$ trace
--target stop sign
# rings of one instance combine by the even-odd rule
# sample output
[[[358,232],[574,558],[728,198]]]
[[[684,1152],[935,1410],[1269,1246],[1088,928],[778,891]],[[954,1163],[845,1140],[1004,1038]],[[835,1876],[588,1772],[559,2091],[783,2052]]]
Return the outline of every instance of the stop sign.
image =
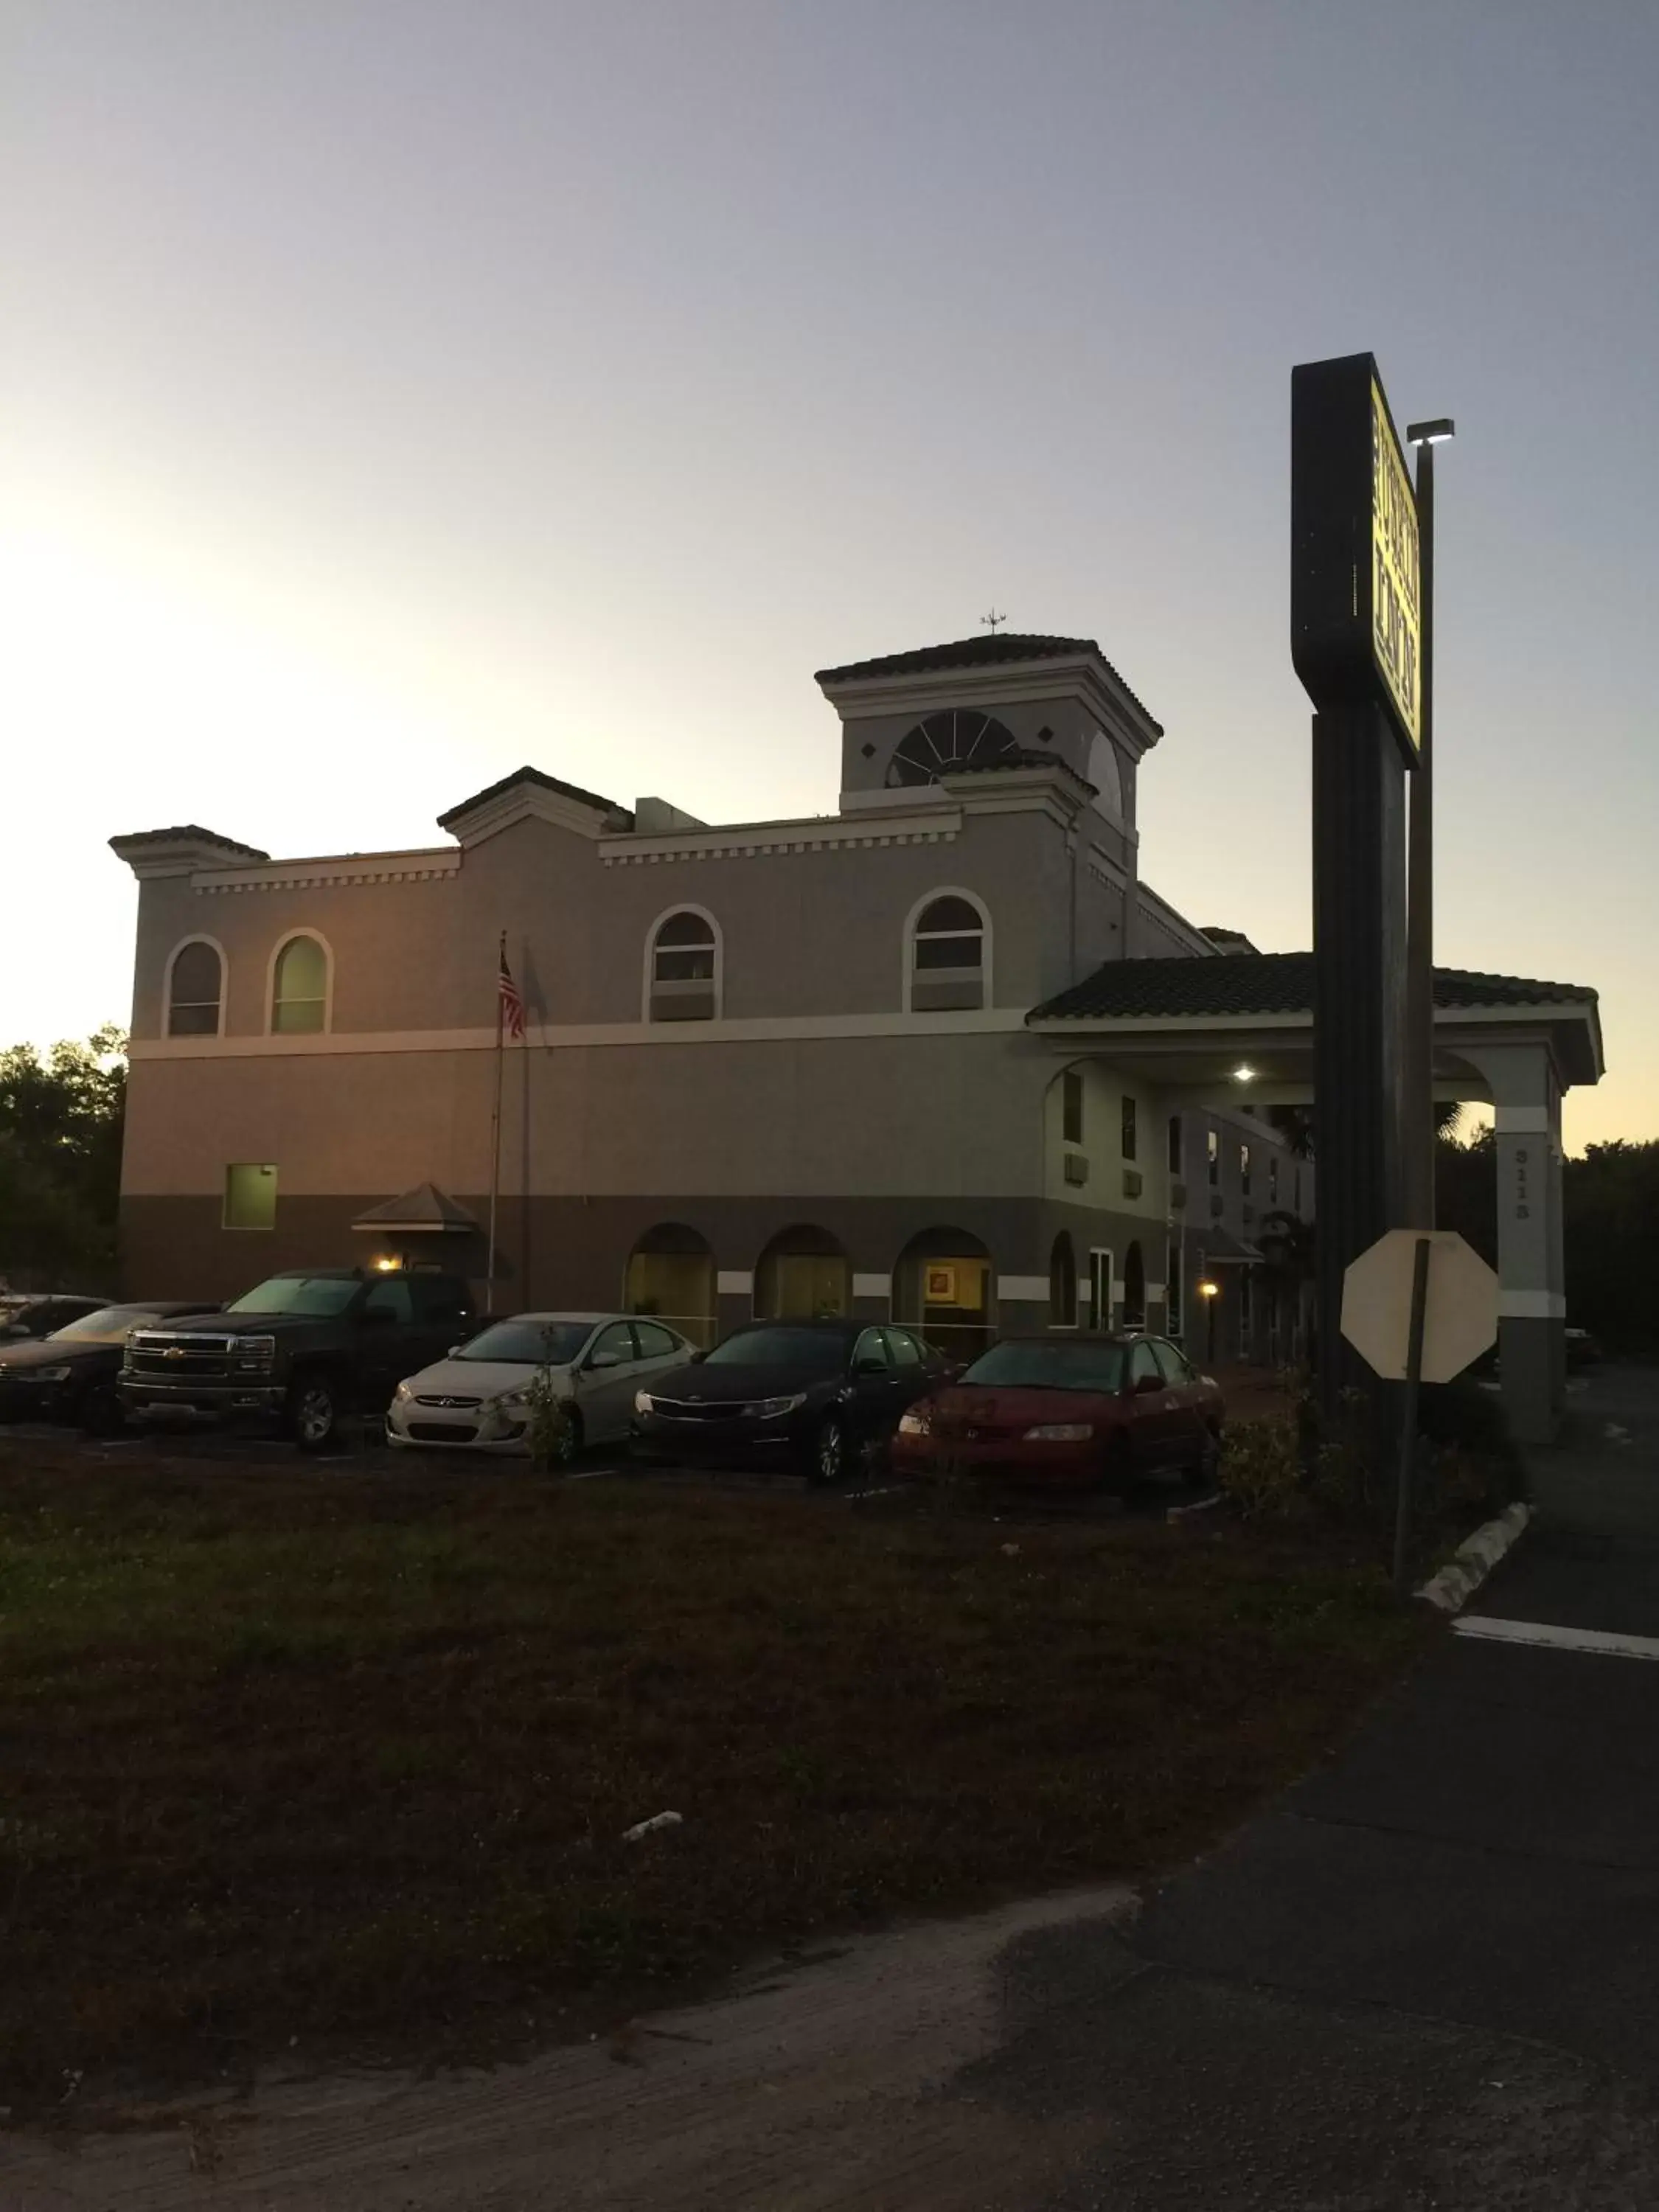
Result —
[[[1456,1232],[1399,1230],[1388,1232],[1345,1270],[1341,1333],[1381,1377],[1406,1380],[1413,1271],[1418,1244],[1425,1239],[1431,1246],[1420,1379],[1440,1383],[1452,1380],[1494,1342],[1498,1321],[1498,1278]]]

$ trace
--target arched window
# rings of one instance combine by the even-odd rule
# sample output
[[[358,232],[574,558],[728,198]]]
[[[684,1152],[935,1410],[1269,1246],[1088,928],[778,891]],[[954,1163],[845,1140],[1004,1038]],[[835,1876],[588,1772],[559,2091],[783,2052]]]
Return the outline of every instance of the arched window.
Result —
[[[837,1237],[815,1224],[797,1224],[775,1236],[762,1255],[755,1272],[754,1312],[757,1319],[815,1319],[846,1317],[850,1307],[851,1273],[848,1255]]]
[[[270,1030],[273,1034],[321,1033],[328,1026],[329,963],[326,948],[319,938],[307,934],[292,936],[281,946],[273,963],[270,1005]]]
[[[1050,1327],[1073,1328],[1077,1324],[1077,1273],[1075,1255],[1070,1233],[1062,1231],[1055,1237],[1051,1249],[1050,1269]]]
[[[625,1308],[630,1314],[659,1316],[698,1346],[709,1346],[716,1334],[716,1273],[713,1252],[702,1235],[684,1224],[659,1224],[640,1238],[628,1261],[624,1288]]]
[[[194,939],[181,945],[173,956],[168,974],[166,1034],[172,1036],[220,1034],[223,983],[223,960],[218,946],[205,939]]]
[[[933,1011],[981,1007],[988,1002],[989,924],[983,908],[967,893],[953,891],[933,894],[911,917],[907,952],[906,1010]]]
[[[915,726],[897,744],[889,763],[885,781],[890,787],[926,786],[950,774],[1020,765],[1019,749],[1009,729],[993,717],[975,709],[958,708],[939,711]]]
[[[893,1321],[917,1330],[958,1359],[973,1359],[991,1339],[994,1326],[994,1269],[988,1248],[976,1235],[945,1225],[936,1225],[913,1237],[897,1257],[892,1277],[891,1310]]]
[[[652,1021],[713,1019],[719,1015],[721,980],[721,949],[719,931],[712,917],[699,908],[681,908],[659,919],[650,934],[647,949],[646,1018]]]

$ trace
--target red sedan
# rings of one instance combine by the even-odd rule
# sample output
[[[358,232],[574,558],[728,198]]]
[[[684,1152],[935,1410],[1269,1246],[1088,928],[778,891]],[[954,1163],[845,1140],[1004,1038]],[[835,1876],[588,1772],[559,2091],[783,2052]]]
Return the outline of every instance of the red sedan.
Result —
[[[1218,1386],[1194,1369],[1177,1346],[1164,1339],[1048,1336],[1006,1339],[988,1349],[958,1379],[913,1406],[902,1418],[890,1449],[896,1472],[920,1477],[952,1471],[1065,1487],[1126,1486],[1144,1475],[1176,1471],[1194,1480],[1212,1480],[1218,1466],[1224,1407]]]

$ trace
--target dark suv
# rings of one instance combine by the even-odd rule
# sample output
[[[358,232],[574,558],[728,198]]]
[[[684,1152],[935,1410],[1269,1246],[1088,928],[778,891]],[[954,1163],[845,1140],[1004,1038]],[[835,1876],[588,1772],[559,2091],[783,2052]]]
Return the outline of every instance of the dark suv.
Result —
[[[296,1270],[274,1275],[218,1313],[133,1332],[128,1339],[118,1395],[129,1414],[137,1418],[170,1412],[222,1418],[276,1419],[302,1449],[316,1451],[329,1444],[347,1413],[382,1414],[399,1380],[435,1359],[472,1331],[475,1321],[468,1285],[458,1276],[416,1269],[387,1273],[344,1268]]]

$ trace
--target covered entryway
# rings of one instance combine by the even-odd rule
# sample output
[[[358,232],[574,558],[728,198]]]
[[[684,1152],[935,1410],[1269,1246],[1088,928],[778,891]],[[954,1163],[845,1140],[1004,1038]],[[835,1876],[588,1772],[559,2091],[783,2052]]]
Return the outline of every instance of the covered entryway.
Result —
[[[1585,987],[1440,968],[1435,971],[1435,1083],[1437,1099],[1487,1103],[1494,1111],[1498,1156],[1500,1356],[1503,1396],[1513,1434],[1522,1443],[1547,1440],[1559,1425],[1565,1384],[1565,1299],[1561,1222],[1561,1098],[1568,1087],[1596,1084],[1604,1066],[1596,994]],[[1157,1090],[1166,1112],[1310,1104],[1315,960],[1310,953],[1113,961],[1030,1013],[1026,1024],[1072,1063],[1084,1048]],[[1170,1228],[1204,1245],[1203,1224],[1170,1204]]]

